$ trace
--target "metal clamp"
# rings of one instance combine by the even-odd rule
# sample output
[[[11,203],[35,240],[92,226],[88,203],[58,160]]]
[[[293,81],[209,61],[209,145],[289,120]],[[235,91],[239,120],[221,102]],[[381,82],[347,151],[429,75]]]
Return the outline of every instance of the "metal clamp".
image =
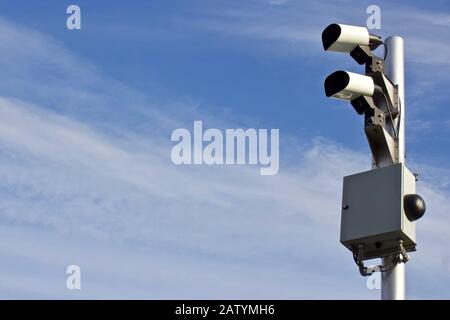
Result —
[[[353,252],[353,256],[356,264],[358,265],[361,276],[369,276],[376,272],[386,272],[392,270],[397,264],[401,263],[405,263],[409,261],[409,256],[406,251],[403,245],[403,240],[399,240],[399,251],[388,263],[384,264],[377,265],[372,267],[367,267],[365,266],[362,258],[363,256],[364,245],[360,244],[355,252]]]

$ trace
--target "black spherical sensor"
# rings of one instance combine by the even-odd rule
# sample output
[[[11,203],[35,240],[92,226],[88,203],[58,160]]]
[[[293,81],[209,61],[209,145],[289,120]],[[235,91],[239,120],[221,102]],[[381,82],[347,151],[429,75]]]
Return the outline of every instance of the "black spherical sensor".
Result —
[[[426,210],[426,207],[425,202],[422,197],[416,194],[408,194],[404,196],[404,210],[407,217],[410,221],[415,221],[421,218],[424,214]]]

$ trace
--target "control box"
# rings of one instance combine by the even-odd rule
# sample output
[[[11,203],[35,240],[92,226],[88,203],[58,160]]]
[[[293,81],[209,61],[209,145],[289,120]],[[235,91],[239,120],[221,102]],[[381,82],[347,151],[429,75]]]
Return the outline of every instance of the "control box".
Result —
[[[392,165],[344,177],[340,238],[341,243],[355,253],[361,244],[363,248],[361,259],[365,260],[399,253],[399,240],[403,240],[403,245],[406,251],[415,251],[416,246],[415,233],[415,222],[410,221],[407,217],[404,210],[404,196],[408,194],[415,194],[416,178],[402,163]]]

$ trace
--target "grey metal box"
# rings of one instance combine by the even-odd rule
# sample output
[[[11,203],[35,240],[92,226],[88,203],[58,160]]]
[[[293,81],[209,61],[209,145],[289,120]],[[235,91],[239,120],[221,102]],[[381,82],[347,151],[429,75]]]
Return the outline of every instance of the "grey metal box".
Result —
[[[384,256],[398,252],[398,243],[401,238],[406,251],[415,251],[416,244],[415,239],[415,223],[408,220],[403,207],[403,198],[405,194],[415,194],[415,176],[402,164],[396,164],[389,166],[344,177],[342,210],[341,215],[341,243],[353,251],[360,244],[364,245],[363,260]]]

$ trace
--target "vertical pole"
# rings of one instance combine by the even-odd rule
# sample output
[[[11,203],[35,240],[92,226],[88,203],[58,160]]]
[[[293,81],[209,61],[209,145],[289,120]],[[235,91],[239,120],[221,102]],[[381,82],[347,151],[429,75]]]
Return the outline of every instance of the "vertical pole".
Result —
[[[398,86],[398,91],[401,105],[399,129],[398,133],[399,137],[399,162],[404,163],[405,161],[405,97],[404,74],[404,42],[402,38],[398,36],[391,36],[385,40],[387,51],[385,66],[386,74],[393,83]]]
[[[405,117],[404,72],[404,42],[402,38],[397,36],[392,36],[385,39],[387,53],[385,62],[386,74],[393,83],[398,86],[398,91],[401,105],[400,108],[400,117],[398,125],[398,144],[399,162],[405,163]],[[391,271],[383,272],[382,277],[381,300],[405,300],[405,263],[399,263]],[[387,263],[394,257],[383,258],[383,264]]]
[[[395,266],[392,270],[388,271],[382,272],[381,297],[382,300],[405,300],[405,263],[400,263]],[[393,257],[387,257],[383,259],[383,264],[385,264]]]

